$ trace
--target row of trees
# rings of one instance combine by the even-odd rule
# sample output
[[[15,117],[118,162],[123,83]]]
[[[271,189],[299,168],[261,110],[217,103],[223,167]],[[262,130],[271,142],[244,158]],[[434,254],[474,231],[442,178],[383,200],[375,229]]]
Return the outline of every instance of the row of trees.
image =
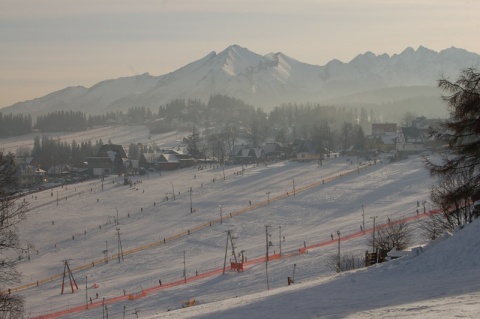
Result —
[[[134,123],[138,124],[156,118],[152,114],[149,108],[141,107],[133,107],[127,111],[126,115],[119,113],[112,112],[102,115],[87,115],[80,111],[57,111],[38,116],[33,124],[31,115],[22,115],[4,114],[0,113],[0,138],[21,135],[29,133],[33,130],[38,130],[44,132],[75,132],[85,130],[97,126],[103,126],[108,124],[121,122]]]
[[[96,126],[105,125],[110,121],[116,121],[119,115],[113,112],[106,115],[86,116],[84,112],[62,111],[57,111],[55,112],[38,116],[34,125],[33,123],[31,115],[22,115],[4,114],[0,113],[0,138],[22,135],[30,133],[33,129],[42,131],[43,132],[54,132],[58,131],[63,132],[72,132],[81,131]]]
[[[89,115],[87,119],[87,126],[88,128],[92,128],[98,126],[102,126],[106,125],[110,123],[114,123],[118,121],[120,116],[120,113],[116,112],[107,112],[107,114],[99,115]]]
[[[122,116],[120,113],[110,112],[103,115],[90,115],[87,117],[85,113],[78,111],[77,112],[71,111],[56,111],[45,115],[41,115],[37,117],[34,129],[44,132],[75,132],[84,130],[98,126],[103,126],[112,123],[118,122]],[[128,117],[132,121],[138,119],[140,114],[145,113],[145,108],[141,109],[137,108],[131,108],[128,112]],[[142,123],[146,120],[142,117]]]
[[[38,116],[34,128],[41,131],[46,132],[58,132],[60,131],[73,132],[85,130],[87,129],[87,119],[85,113],[80,112],[66,111],[58,111],[44,115]]]
[[[103,142],[100,138],[94,145],[90,140],[77,143],[74,139],[71,144],[60,140],[43,135],[41,139],[39,136],[35,137],[33,149],[31,154],[40,166],[44,168],[59,164],[68,164],[77,165],[85,160],[86,157],[93,157],[97,155],[98,151],[103,144]]]
[[[32,119],[30,115],[19,115],[7,114],[5,115],[0,112],[0,138],[26,134],[31,132],[32,126]]]
[[[277,107],[269,114],[240,100],[223,95],[212,95],[207,103],[192,99],[176,99],[164,106],[160,106],[157,114],[152,113],[149,107],[131,107],[126,114],[110,112],[105,115],[88,116],[84,113],[79,111],[58,111],[38,116],[33,128],[44,132],[63,131],[79,131],[96,126],[105,125],[111,123],[132,123],[136,124],[149,123],[149,127],[152,133],[163,133],[176,129],[184,123],[193,124],[208,131],[223,124],[232,125],[249,130],[252,143],[257,145],[268,135],[274,135],[279,142],[286,142],[287,135],[291,134],[293,139],[310,137],[318,133],[321,126],[336,126],[336,131],[340,132],[341,126],[344,122],[354,125],[360,125],[364,131],[374,119],[374,115],[372,111],[368,114],[364,107],[359,110],[355,108],[341,108],[316,104],[285,104]],[[8,136],[29,133],[32,129],[32,120],[30,116],[12,115],[4,116],[0,115],[0,136]],[[163,121],[153,121],[158,119],[163,119]]]

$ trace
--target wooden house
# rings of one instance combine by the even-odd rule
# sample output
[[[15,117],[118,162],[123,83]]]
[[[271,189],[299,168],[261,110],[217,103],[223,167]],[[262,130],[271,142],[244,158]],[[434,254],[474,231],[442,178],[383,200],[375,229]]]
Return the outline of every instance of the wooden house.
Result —
[[[297,140],[294,144],[294,148],[291,160],[302,162],[315,161],[323,160],[324,156],[324,151],[322,147],[317,143],[312,140]]]

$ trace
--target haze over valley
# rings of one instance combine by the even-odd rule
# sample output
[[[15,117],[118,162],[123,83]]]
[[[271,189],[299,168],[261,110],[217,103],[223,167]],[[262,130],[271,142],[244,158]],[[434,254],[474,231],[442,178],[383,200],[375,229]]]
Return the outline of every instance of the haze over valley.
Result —
[[[370,52],[360,54],[348,63],[333,60],[323,66],[310,65],[291,58],[280,52],[261,55],[237,45],[231,45],[220,53],[212,52],[203,57],[167,74],[154,76],[147,73],[140,75],[102,81],[89,88],[79,86],[65,88],[36,99],[17,103],[1,110],[5,113],[40,115],[56,111],[79,111],[89,114],[104,114],[108,112],[125,112],[132,107],[145,107],[154,110],[176,99],[196,99],[207,102],[210,96],[217,94],[225,95],[242,100],[267,112],[280,105],[291,103],[316,103],[328,105],[332,104],[341,107],[363,107],[374,110],[381,114],[384,121],[399,121],[400,116],[406,112],[416,112],[431,118],[445,117],[446,113],[440,98],[442,92],[435,87],[440,77],[455,78],[462,69],[478,66],[480,62],[480,55],[453,47],[438,52],[422,47],[416,49],[408,48],[401,53],[390,56],[386,54],[376,55]]]

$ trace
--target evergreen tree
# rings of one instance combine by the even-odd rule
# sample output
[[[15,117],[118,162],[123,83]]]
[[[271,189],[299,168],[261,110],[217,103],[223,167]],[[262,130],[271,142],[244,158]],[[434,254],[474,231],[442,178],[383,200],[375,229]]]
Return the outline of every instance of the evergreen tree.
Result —
[[[128,155],[129,159],[132,160],[138,160],[140,156],[139,147],[139,146],[133,143],[132,142],[129,146]]]
[[[69,163],[76,164],[77,164],[81,163],[83,159],[82,158],[81,156],[80,145],[77,144],[75,140],[72,140],[71,149],[71,153],[70,157],[71,159]]]
[[[365,148],[365,135],[362,126],[358,125],[354,127],[353,132],[353,144],[356,150],[364,150]]]
[[[443,217],[452,221],[452,226],[468,222],[479,215],[468,203],[472,197],[480,188],[480,73],[473,69],[465,69],[456,82],[451,82],[444,78],[439,81],[439,85],[448,95],[443,96],[443,100],[447,103],[449,118],[441,123],[438,128],[432,128],[432,136],[443,142],[445,146],[440,155],[440,160],[434,157],[426,157],[426,166],[429,170],[431,175],[438,178],[438,184],[432,188],[432,200],[443,209]],[[465,216],[461,218],[451,218],[450,215]]]
[[[0,137],[6,137],[20,135],[30,133],[32,128],[31,121],[31,116],[29,115],[24,116],[19,114],[17,115],[9,114],[4,116],[0,111]]]

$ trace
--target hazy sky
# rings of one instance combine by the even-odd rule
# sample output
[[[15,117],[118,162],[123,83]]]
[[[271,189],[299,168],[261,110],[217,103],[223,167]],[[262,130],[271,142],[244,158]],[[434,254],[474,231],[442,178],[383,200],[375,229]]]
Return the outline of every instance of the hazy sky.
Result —
[[[262,55],[272,52],[281,52],[297,60],[311,64],[322,65],[335,58],[347,63],[358,54],[370,51],[376,54],[399,54],[407,47],[417,48],[421,45],[436,51],[453,46],[480,54],[480,1],[474,0],[174,0],[0,0],[0,108],[21,101],[32,99],[66,87],[79,85],[89,87],[102,80],[145,73],[160,75],[173,71],[214,51],[219,52],[234,43]]]

